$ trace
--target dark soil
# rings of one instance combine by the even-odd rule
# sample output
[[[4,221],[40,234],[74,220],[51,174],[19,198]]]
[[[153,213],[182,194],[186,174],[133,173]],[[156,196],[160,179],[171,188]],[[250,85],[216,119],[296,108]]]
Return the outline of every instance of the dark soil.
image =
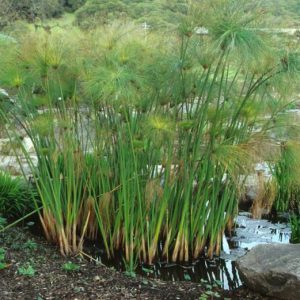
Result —
[[[18,299],[26,300],[67,299],[78,300],[103,299],[198,299],[208,291],[203,285],[189,282],[165,282],[158,280],[150,280],[147,278],[139,276],[133,278],[112,269],[80,257],[66,258],[61,257],[58,250],[55,246],[48,244],[43,238],[32,235],[28,229],[17,227],[0,234],[0,248],[4,248],[5,252],[5,263],[7,263],[7,267],[0,271],[0,300]],[[212,290],[213,296],[208,296],[207,299],[267,299],[257,294],[251,293],[244,287],[234,292],[224,292],[220,289],[214,287]],[[20,267],[31,265],[35,271],[35,274],[31,276],[20,274]],[[67,271],[63,269],[63,265],[70,260],[81,268],[76,271]],[[219,297],[214,293],[219,293]]]

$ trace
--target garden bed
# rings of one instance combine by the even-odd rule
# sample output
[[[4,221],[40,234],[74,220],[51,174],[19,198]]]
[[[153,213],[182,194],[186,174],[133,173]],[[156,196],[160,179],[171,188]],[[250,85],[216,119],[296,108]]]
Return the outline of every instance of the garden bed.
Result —
[[[244,288],[233,291],[223,291],[219,288],[203,284],[188,282],[167,282],[159,280],[152,280],[138,275],[134,278],[107,267],[79,257],[71,258],[73,259],[60,257],[57,247],[49,244],[41,237],[36,237],[25,227],[19,227],[8,230],[0,236],[0,248],[5,249],[5,261],[9,266],[5,269],[0,271],[1,300],[18,299],[26,300],[27,299],[70,299],[74,300],[99,299],[202,299],[201,296],[208,295],[207,299],[267,299]],[[20,270],[22,267],[28,270],[29,264],[33,269],[35,275],[21,275]],[[65,264],[72,260],[75,270],[79,266],[79,270],[67,271]],[[219,294],[220,298],[215,297]],[[212,296],[208,296],[211,292]]]

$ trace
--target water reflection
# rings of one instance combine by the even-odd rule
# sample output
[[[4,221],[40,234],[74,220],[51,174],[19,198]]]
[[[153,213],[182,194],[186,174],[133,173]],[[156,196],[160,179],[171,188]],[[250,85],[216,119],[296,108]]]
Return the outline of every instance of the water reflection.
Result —
[[[146,275],[151,278],[161,279],[167,281],[185,281],[202,282],[210,284],[221,283],[224,289],[234,289],[238,287],[242,284],[237,271],[234,261],[225,260],[221,258],[216,258],[212,260],[202,258],[189,265],[173,264],[163,264],[157,263],[152,267],[144,266],[137,271],[141,272],[144,275]],[[143,268],[148,270],[143,272]],[[150,269],[153,272],[149,272]]]
[[[282,243],[286,244],[290,243],[291,231],[290,227],[288,223],[278,222],[276,223],[265,219],[259,220],[251,219],[249,215],[245,213],[241,213],[236,220],[237,227],[235,231],[235,235],[229,239],[229,243],[231,243],[232,248],[241,248],[249,250],[259,244],[274,243]]]

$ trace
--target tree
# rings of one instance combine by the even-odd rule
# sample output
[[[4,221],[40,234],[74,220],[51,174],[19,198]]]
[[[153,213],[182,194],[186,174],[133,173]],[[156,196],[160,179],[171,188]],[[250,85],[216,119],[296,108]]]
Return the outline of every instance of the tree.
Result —
[[[60,16],[63,12],[63,7],[59,0],[0,0],[0,30],[9,24],[19,19],[28,21],[33,22],[37,17],[41,19]]]
[[[86,3],[86,0],[60,0],[61,5],[63,6],[65,10],[70,11],[72,12],[76,10],[82,6]]]
[[[13,7],[13,3],[11,1],[7,0],[3,0],[1,1],[0,2],[0,30],[1,30],[6,26],[7,26],[10,21],[14,21],[15,20],[17,16],[16,11],[14,14],[12,7]]]

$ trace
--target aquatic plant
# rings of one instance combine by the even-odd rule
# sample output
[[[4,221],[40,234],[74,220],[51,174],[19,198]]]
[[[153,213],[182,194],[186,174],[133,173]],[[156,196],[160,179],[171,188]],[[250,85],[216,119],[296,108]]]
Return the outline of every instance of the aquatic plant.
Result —
[[[292,243],[298,243],[300,239],[300,224],[299,220],[300,210],[300,201],[299,194],[300,190],[299,173],[300,162],[299,157],[299,152],[300,150],[298,141],[293,141],[289,140],[281,143],[280,147],[281,151],[280,159],[276,162],[273,170],[273,174],[277,188],[276,199],[275,197],[274,207],[277,212],[290,212],[290,222],[292,231],[291,238]]]
[[[299,214],[295,214],[295,213],[290,216],[290,222],[292,231],[291,238],[291,242],[294,243],[299,243],[300,241],[300,219]]]
[[[1,114],[8,123],[7,133],[12,141],[16,139],[21,127],[32,140],[38,160],[37,166],[22,145],[23,154],[30,165],[43,208],[39,215],[46,237],[58,244],[63,255],[81,253],[85,238],[101,239],[109,258],[121,250],[129,270],[133,270],[138,260],[151,263],[159,256],[174,261],[187,261],[204,253],[210,257],[220,253],[222,236],[226,229],[230,229],[238,209],[238,202],[243,186],[243,179],[253,170],[253,164],[272,152],[272,131],[275,120],[286,103],[276,84],[276,78],[283,80],[286,73],[289,81],[297,71],[286,56],[283,61],[280,53],[265,44],[264,39],[251,26],[253,19],[250,13],[243,13],[243,7],[229,5],[210,11],[215,18],[208,18],[205,24],[212,34],[205,37],[194,35],[194,28],[197,23],[197,9],[172,37],[154,33],[145,36],[143,30],[132,25],[126,26],[119,24],[105,27],[95,32],[86,33],[84,37],[73,36],[69,44],[59,43],[61,35],[25,37],[13,59],[23,63],[15,64],[7,73],[25,74],[17,85],[0,76],[10,89],[16,91],[19,100],[12,114]],[[32,99],[44,99],[39,105],[33,105]]]
[[[263,215],[266,215],[270,213],[276,198],[277,188],[276,184],[273,178],[267,178],[269,179],[264,178],[264,174],[260,171],[258,171],[257,174],[257,185],[256,189],[257,189],[256,195],[253,201],[251,208],[252,217],[257,219],[261,219]]]
[[[298,142],[292,141],[283,141],[280,147],[281,151],[281,155],[279,160],[276,163],[273,170],[273,175],[276,182],[277,188],[277,192],[275,201],[274,206],[277,211],[285,212],[290,210],[296,213],[298,213],[300,206],[299,189],[300,191],[299,172],[300,163],[299,156],[299,152],[300,150]]]

